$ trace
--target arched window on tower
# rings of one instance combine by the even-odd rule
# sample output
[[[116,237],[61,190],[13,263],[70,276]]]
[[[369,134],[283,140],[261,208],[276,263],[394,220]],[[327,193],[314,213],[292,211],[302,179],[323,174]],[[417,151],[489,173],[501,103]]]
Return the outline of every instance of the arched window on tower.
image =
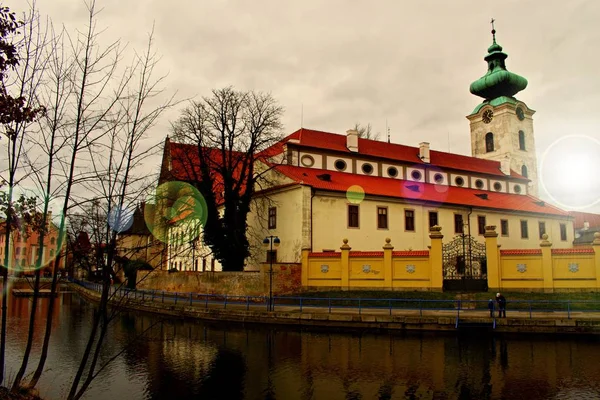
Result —
[[[526,165],[523,165],[521,169],[521,175],[525,177],[528,177],[528,170]]]
[[[494,137],[492,132],[488,132],[485,137],[485,140],[486,152],[493,152],[494,150]]]
[[[525,141],[525,134],[521,129],[519,132],[519,149],[522,150],[526,150]]]

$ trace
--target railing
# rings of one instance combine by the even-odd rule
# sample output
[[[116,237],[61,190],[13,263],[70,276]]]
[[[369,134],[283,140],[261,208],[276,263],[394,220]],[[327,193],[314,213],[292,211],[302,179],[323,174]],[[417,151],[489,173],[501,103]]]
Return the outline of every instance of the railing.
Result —
[[[353,310],[360,315],[364,312],[393,315],[431,315],[451,313],[456,316],[489,317],[488,300],[400,299],[309,297],[292,297],[274,296],[273,311],[277,308],[287,311],[317,311],[330,313],[343,310]],[[268,296],[244,296],[205,294],[185,292],[172,292],[156,290],[127,289],[121,286],[113,285],[110,289],[111,296],[118,298],[181,305],[211,308],[246,310],[268,310]],[[553,319],[557,317],[571,319],[574,313],[600,312],[600,301],[584,300],[515,300],[508,303],[507,312],[511,317],[530,318],[551,312]],[[93,291],[102,292],[102,284],[70,279],[70,281]],[[498,308],[493,308],[494,318],[497,318]]]

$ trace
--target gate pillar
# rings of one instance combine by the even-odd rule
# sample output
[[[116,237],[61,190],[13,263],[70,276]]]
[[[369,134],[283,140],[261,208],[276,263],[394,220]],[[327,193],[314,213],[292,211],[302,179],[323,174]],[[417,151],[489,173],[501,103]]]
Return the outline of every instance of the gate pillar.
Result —
[[[496,226],[490,225],[492,226],[485,226],[485,233],[484,233],[486,248],[487,276],[488,284],[488,288],[495,290],[501,288],[500,263],[497,240],[498,234],[495,230]]]
[[[443,263],[442,244],[443,234],[441,234],[441,226],[434,226],[430,228],[430,235],[431,243],[429,257],[431,272],[431,289],[442,291],[443,285],[443,268],[442,270]]]

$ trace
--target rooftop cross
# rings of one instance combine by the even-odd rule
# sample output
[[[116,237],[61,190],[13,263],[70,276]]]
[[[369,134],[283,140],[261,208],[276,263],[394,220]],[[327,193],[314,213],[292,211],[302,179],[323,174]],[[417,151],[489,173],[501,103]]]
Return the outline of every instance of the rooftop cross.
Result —
[[[496,31],[495,32],[494,23],[495,21],[492,17],[490,24],[491,22],[492,27],[492,31],[491,32],[493,36],[493,43],[496,43],[495,39],[495,35]]]

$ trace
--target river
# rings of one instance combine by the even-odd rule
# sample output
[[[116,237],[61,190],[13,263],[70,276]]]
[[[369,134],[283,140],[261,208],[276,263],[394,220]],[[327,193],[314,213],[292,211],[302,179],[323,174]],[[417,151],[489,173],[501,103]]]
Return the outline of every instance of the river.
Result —
[[[100,365],[121,352],[97,377],[84,398],[117,400],[154,399],[313,399],[317,400],[362,399],[600,399],[600,337],[467,334],[406,332],[402,334],[310,331],[286,328],[246,327],[226,323],[210,324],[135,313],[122,313],[111,323]],[[64,399],[85,346],[94,307],[73,292],[58,296],[47,368],[39,385],[41,396],[49,400]],[[8,316],[7,376],[14,377],[25,345],[31,299],[10,297]],[[41,312],[36,327],[35,351],[30,367],[35,367],[45,325]],[[40,299],[40,304],[44,310],[49,299]]]

